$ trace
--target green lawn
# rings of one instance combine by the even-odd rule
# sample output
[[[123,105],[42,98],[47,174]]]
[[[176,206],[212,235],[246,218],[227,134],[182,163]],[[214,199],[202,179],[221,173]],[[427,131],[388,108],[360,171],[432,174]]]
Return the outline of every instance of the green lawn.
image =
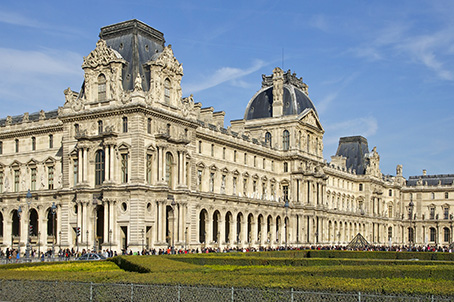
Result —
[[[297,252],[276,252],[274,253],[253,253],[180,255],[164,256],[122,256],[114,258],[110,261],[93,262],[44,263],[24,265],[13,264],[0,266],[0,279],[46,280],[121,283],[201,285],[228,287],[246,287],[291,288],[303,290],[312,290],[352,292],[424,294],[454,295],[454,261],[425,261],[378,259],[358,259],[357,254],[350,258],[311,258],[306,258]],[[351,255],[343,253],[342,257]]]

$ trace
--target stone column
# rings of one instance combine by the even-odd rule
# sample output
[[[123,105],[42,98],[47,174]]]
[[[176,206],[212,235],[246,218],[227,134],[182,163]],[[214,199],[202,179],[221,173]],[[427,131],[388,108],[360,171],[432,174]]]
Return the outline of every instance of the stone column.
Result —
[[[79,185],[82,181],[83,183],[83,151],[80,147],[78,151],[78,177],[77,182]]]
[[[110,148],[110,180],[113,181],[115,180],[115,154],[114,145],[111,145]]]
[[[88,180],[88,148],[85,147],[83,150],[83,182],[87,182]]]
[[[104,209],[104,218],[103,216],[104,222],[103,228],[104,236],[104,242],[102,243],[107,244],[109,241],[109,203],[108,201],[104,201],[103,203]]]
[[[156,238],[157,242],[161,242],[162,240],[162,236],[161,227],[162,229],[161,223],[160,223],[162,219],[161,214],[162,216],[161,209],[162,206],[160,201],[157,201],[156,204],[156,211],[157,215],[155,220],[156,222],[155,233],[156,231]]]
[[[106,181],[110,181],[110,153],[110,147],[108,146],[104,146],[105,160],[105,179]]]

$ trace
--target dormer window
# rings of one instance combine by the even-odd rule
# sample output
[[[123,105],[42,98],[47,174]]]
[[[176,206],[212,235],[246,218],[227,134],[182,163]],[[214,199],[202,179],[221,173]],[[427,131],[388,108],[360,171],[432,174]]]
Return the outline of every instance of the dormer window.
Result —
[[[102,74],[101,73],[98,77],[98,101],[105,101],[106,99],[106,77]]]
[[[170,89],[171,85],[169,84],[171,84],[169,79],[166,79],[164,83],[164,100],[166,104],[170,104]]]

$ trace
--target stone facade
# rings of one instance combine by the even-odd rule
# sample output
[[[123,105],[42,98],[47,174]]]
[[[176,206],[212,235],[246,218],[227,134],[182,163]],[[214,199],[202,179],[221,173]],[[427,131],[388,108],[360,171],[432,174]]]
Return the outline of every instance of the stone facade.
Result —
[[[452,203],[454,192],[453,175],[423,175],[406,180],[402,175],[402,166],[397,167],[395,176],[385,176],[380,172],[377,148],[369,152],[366,139],[361,137],[342,138],[337,153],[328,164],[323,158],[323,128],[308,93],[308,86],[294,74],[275,68],[271,76],[263,76],[262,87],[247,104],[244,119],[232,121],[230,127],[224,129],[224,112],[215,112],[212,107],[204,108],[190,96],[183,98],[180,84],[183,73],[182,66],[174,56],[171,46],[165,46],[163,34],[137,20],[132,20],[102,28],[96,47],[84,60],[82,67],[85,74],[81,91],[64,90],[65,104],[56,111],[25,114],[0,120],[0,243],[2,247],[25,247],[28,239],[34,249],[46,250],[54,246],[122,250],[175,246],[179,248],[270,246],[322,244],[347,244],[359,232],[372,244],[415,244],[448,245],[452,240]]]

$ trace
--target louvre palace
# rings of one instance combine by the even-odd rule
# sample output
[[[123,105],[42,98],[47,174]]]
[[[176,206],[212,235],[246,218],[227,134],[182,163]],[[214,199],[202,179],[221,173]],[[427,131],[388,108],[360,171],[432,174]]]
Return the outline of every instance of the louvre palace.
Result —
[[[61,107],[56,110],[2,117],[0,123],[0,247],[45,250],[57,247],[140,251],[145,248],[187,248],[266,247],[312,245],[346,245],[359,233],[372,245],[449,245],[452,241],[454,175],[420,175],[404,178],[401,165],[397,165],[395,175],[383,175],[380,170],[380,157],[376,148],[369,149],[367,139],[361,136],[341,137],[336,154],[327,161],[323,158],[323,128],[314,104],[308,95],[308,86],[295,73],[276,68],[256,82],[258,90],[245,105],[245,116],[225,127],[224,112],[205,107],[192,96],[183,96],[180,84],[184,70],[160,32],[136,19],[101,28],[96,48],[83,59],[84,77],[79,91],[65,89]]]

